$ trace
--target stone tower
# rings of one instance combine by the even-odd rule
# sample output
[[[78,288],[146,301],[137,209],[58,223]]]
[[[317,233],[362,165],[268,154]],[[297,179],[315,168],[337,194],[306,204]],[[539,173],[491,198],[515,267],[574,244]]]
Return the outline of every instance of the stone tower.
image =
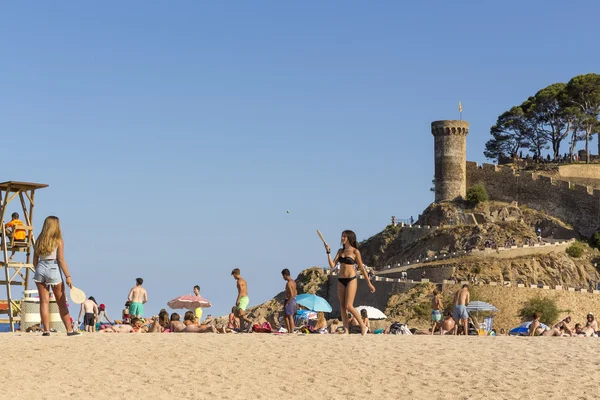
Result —
[[[432,122],[431,127],[434,138],[435,166],[435,202],[440,202],[446,200],[453,200],[459,197],[465,197],[466,193],[466,139],[469,129],[469,122],[460,120],[442,120]]]

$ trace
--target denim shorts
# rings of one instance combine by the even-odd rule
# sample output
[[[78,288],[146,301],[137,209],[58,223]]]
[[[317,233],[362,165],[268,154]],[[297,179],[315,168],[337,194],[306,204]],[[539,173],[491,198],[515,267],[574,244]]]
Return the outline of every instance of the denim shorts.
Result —
[[[56,285],[62,283],[62,277],[58,263],[56,260],[38,260],[35,270],[33,280],[38,283],[42,283],[48,285]]]

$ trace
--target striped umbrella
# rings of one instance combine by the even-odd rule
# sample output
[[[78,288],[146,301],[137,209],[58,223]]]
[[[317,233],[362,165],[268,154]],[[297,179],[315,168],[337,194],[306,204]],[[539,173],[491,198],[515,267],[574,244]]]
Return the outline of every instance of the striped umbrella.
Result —
[[[193,310],[199,307],[211,307],[211,303],[207,300],[201,296],[189,295],[184,295],[176,298],[172,300],[167,303],[168,307],[172,309],[186,309]]]

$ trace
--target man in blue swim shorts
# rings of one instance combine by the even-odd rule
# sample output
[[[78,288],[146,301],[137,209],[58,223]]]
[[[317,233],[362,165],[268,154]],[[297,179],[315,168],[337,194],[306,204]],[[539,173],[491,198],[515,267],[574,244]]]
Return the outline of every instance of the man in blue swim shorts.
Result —
[[[432,311],[431,316],[432,314],[432,323],[431,334],[433,335],[438,327],[441,326],[443,306],[442,304],[441,295],[438,290],[434,290],[431,305]]]
[[[295,326],[294,325],[294,316],[296,309],[296,300],[297,290],[295,281],[290,277],[290,272],[287,268],[281,271],[281,273],[283,278],[286,282],[285,290],[284,309],[284,318],[286,326],[288,333],[294,333]]]
[[[468,322],[469,316],[466,308],[470,302],[470,295],[468,285],[464,284],[461,289],[457,291],[454,297],[454,304],[453,317],[456,322],[454,330],[455,336],[458,332],[458,325],[462,325],[464,335],[468,335]]]

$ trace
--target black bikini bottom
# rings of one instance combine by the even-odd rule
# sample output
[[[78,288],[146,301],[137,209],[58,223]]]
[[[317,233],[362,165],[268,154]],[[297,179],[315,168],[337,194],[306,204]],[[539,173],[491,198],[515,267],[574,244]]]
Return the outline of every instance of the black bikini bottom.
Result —
[[[357,278],[356,274],[354,277],[348,278],[338,278],[338,282],[345,286],[345,287],[353,280]]]

